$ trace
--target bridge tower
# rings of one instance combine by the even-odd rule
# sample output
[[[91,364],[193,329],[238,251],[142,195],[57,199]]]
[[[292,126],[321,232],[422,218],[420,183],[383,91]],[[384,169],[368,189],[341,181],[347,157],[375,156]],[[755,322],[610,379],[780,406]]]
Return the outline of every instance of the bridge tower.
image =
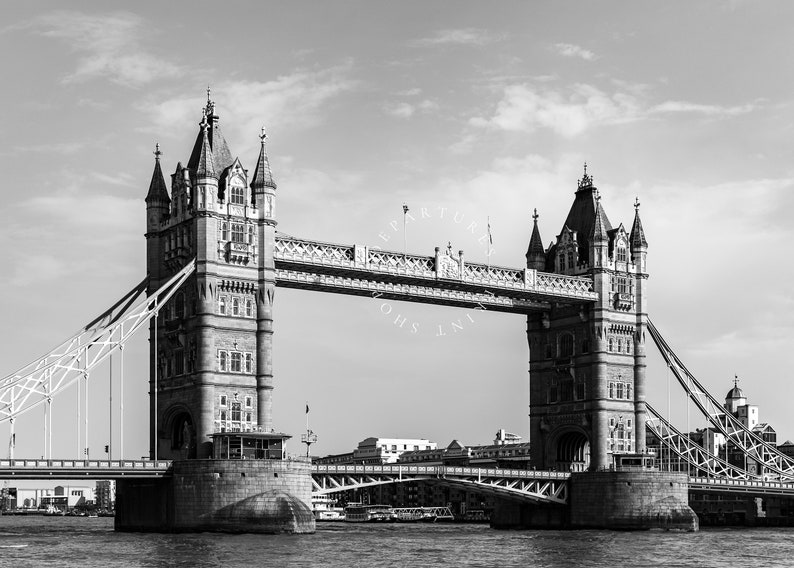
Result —
[[[159,144],[155,152],[155,166],[146,201],[147,219],[147,265],[150,294],[194,257],[197,264],[195,275],[161,310],[150,326],[150,451],[152,458],[170,459],[209,458],[213,432],[272,430],[272,306],[275,287],[274,246],[276,221],[274,217],[275,191],[262,129],[258,161],[251,179],[239,159],[233,157],[219,125],[219,117],[209,94],[195,143],[186,167],[180,161],[171,177],[170,196],[161,169]]]
[[[627,232],[622,224],[613,228],[601,203],[600,195],[585,165],[583,178],[579,180],[574,200],[560,233],[546,250],[540,240],[537,211],[527,254],[527,267],[567,275],[590,275],[600,299],[590,306],[552,305],[550,311],[528,315],[527,332],[530,355],[530,430],[533,462],[538,469],[595,470],[609,467],[618,454],[645,452],[645,337],[647,322],[646,264],[647,244],[639,215],[639,203],[635,201],[635,216],[631,231]]]

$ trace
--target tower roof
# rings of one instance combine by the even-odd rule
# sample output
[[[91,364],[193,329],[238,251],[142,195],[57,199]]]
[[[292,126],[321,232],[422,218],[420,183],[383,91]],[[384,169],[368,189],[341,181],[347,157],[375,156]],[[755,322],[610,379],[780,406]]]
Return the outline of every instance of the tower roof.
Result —
[[[205,114],[205,119],[201,122],[200,145],[198,159],[195,168],[197,177],[210,178],[218,179],[215,167],[215,163],[211,146],[209,140],[207,123]]]
[[[274,189],[277,187],[273,179],[265,144],[266,135],[264,125],[260,133],[261,147],[260,152],[255,169],[251,185],[252,189],[260,189],[264,187],[270,187]]]
[[[215,104],[210,98],[209,89],[208,92],[208,98],[206,107],[204,109],[204,117],[201,124],[206,123],[206,130],[207,138],[212,155],[214,168],[219,172],[230,166],[234,160],[232,156],[227,143],[221,131],[219,123],[219,117],[215,111]],[[201,156],[203,144],[203,131],[200,129],[189,160],[187,166],[190,170],[197,171]]]
[[[648,244],[644,232],[639,214],[639,208],[640,204],[638,198],[635,198],[635,216],[629,239],[630,241],[630,248],[632,252],[641,248],[647,248]]]
[[[170,199],[160,164],[160,156],[162,153],[159,148],[159,144],[158,142],[154,153],[155,157],[155,164],[152,177],[147,195],[145,199],[146,203],[156,200],[161,200],[166,203],[170,203]]]
[[[589,262],[589,241],[594,232],[594,226],[597,220],[600,224],[599,230],[606,236],[612,227],[603,209],[597,205],[597,189],[593,184],[593,177],[587,174],[587,165],[585,164],[583,177],[579,181],[573,204],[563,225],[563,230],[566,226],[571,230],[577,232],[578,254],[580,262]],[[601,211],[597,216],[597,210]]]
[[[729,390],[725,400],[729,399],[733,399],[746,398],[743,392],[738,386],[738,375],[736,375],[734,380],[734,384],[733,388]]]
[[[526,255],[527,259],[534,257],[544,258],[545,250],[543,246],[538,227],[538,220],[539,216],[535,208],[533,216],[533,229]]]

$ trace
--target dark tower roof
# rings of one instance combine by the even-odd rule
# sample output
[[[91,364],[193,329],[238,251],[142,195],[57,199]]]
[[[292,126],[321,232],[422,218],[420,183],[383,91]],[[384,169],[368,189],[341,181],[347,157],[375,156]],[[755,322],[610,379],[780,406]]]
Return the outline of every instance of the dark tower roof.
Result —
[[[201,132],[199,138],[200,144],[198,158],[195,168],[197,177],[210,178],[218,179],[216,171],[215,162],[209,139],[207,122],[205,117],[201,124]]]
[[[219,126],[219,117],[215,111],[215,104],[210,98],[208,89],[208,100],[204,112],[205,117],[201,123],[207,122],[207,137],[212,154],[213,162],[215,168],[218,172],[222,171],[231,165],[234,160]],[[201,157],[203,142],[203,135],[200,129],[189,160],[187,166],[191,170],[196,171]]]
[[[641,222],[639,214],[639,208],[640,204],[638,198],[635,198],[635,216],[629,239],[630,241],[630,248],[632,252],[641,248],[647,248],[648,245]]]
[[[256,190],[265,187],[270,187],[274,189],[277,187],[273,179],[271,170],[266,150],[265,143],[266,135],[264,126],[263,125],[260,137],[261,143],[261,148],[251,184],[251,187]]]
[[[526,255],[528,261],[533,258],[537,258],[544,259],[545,251],[540,235],[538,225],[538,216],[537,209],[535,209],[533,216],[533,229]]]
[[[597,189],[593,184],[593,177],[587,174],[587,167],[585,163],[583,179],[579,180],[574,201],[563,226],[563,231],[566,226],[571,230],[577,232],[578,254],[579,262],[589,262],[589,243],[597,219],[601,226],[598,230],[603,230],[605,235],[613,229],[603,209],[597,206]],[[596,214],[600,208],[600,214]]]
[[[167,204],[171,202],[168,192],[160,164],[160,157],[161,153],[159,147],[159,143],[157,143],[155,153],[155,165],[148,192],[145,200],[147,204],[156,200],[160,200]]]

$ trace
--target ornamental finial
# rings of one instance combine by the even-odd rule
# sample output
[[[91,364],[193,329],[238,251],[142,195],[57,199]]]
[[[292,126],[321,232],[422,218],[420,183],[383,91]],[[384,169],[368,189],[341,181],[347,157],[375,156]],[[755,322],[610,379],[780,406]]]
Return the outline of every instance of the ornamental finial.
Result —
[[[207,103],[210,104],[211,102],[211,89],[209,85],[208,84],[207,91]]]
[[[734,383],[734,387],[737,388],[738,386],[738,374],[735,374]]]
[[[532,217],[536,224],[539,217],[537,210],[537,208],[534,208],[534,213]]]
[[[637,210],[637,213],[640,206],[640,203],[638,197],[639,196],[635,196],[635,201],[634,206],[636,212]]]
[[[160,152],[160,147],[159,142],[157,142],[155,147],[155,151],[152,153],[155,155],[156,161],[159,161],[162,154],[161,150]]]
[[[588,163],[584,162],[584,171],[582,179],[578,183],[578,189],[592,188],[593,180],[592,175],[588,175],[587,170],[587,164]]]
[[[262,124],[260,138],[262,144],[264,144],[265,140],[267,137],[267,136],[264,124],[263,126]]]

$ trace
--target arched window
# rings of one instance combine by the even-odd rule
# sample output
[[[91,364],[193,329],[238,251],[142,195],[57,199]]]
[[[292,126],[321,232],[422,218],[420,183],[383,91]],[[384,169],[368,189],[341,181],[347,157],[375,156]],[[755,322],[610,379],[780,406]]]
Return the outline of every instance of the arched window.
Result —
[[[226,302],[226,297],[224,296],[220,296],[219,299],[219,314],[224,315],[226,315],[227,311]]]
[[[249,226],[248,233],[248,243],[253,245],[254,243],[255,228],[253,226]]]
[[[562,358],[567,357],[571,357],[573,354],[573,337],[570,333],[565,333],[560,336],[559,341],[559,354],[558,356]]]
[[[232,315],[235,316],[239,316],[240,314],[240,303],[239,298],[233,296],[232,301]]]
[[[227,353],[224,351],[220,351],[219,356],[219,365],[220,371],[225,372],[226,372],[228,368],[227,357]]]
[[[246,299],[245,306],[245,313],[246,317],[253,317],[253,303],[251,299]]]
[[[564,253],[559,255],[559,267],[560,271],[562,271],[566,269],[565,257]]]
[[[230,203],[238,205],[245,205],[244,194],[244,188],[234,183],[231,187],[231,192]]]
[[[225,241],[228,240],[228,225],[226,222],[222,222],[221,225],[221,240]]]
[[[232,225],[232,242],[239,243],[244,243],[244,227],[242,224],[234,223]]]

